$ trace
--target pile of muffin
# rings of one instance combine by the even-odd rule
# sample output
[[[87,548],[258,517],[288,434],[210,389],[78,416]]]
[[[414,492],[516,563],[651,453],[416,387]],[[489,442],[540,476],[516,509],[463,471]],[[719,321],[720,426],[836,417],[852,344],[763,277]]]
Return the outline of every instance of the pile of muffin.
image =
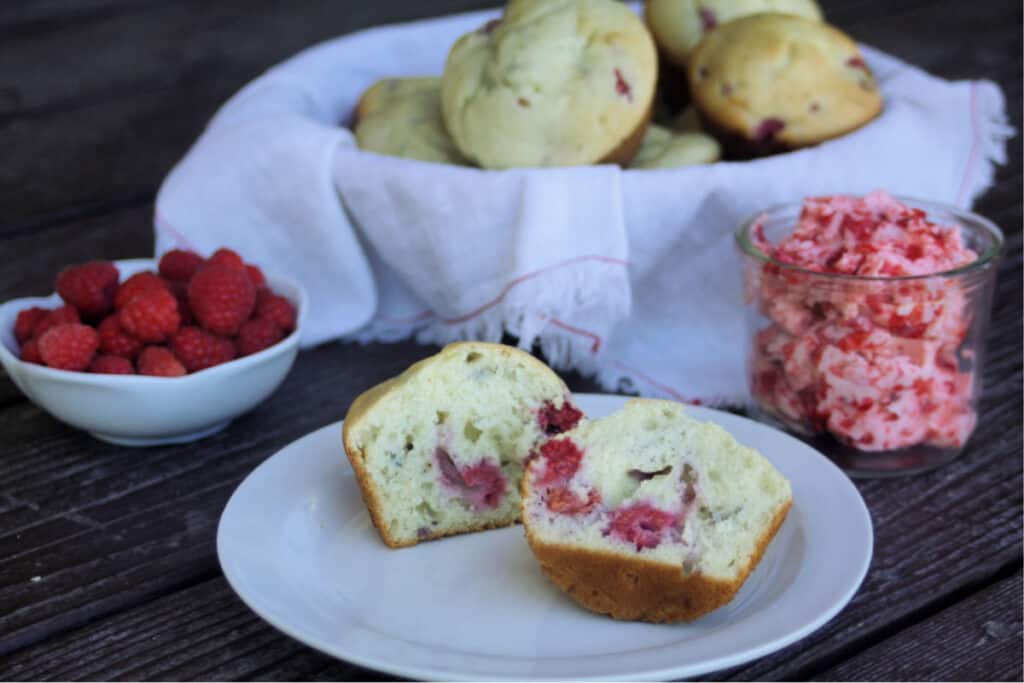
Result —
[[[636,169],[666,168],[767,155],[809,146],[846,134],[878,116],[883,102],[869,67],[852,39],[824,22],[815,0],[646,0],[644,21],[617,0],[509,0],[502,17],[457,40],[450,51],[442,77],[392,78],[377,82],[362,95],[356,111],[355,134],[360,149],[423,161],[496,169],[566,166],[612,163]]]

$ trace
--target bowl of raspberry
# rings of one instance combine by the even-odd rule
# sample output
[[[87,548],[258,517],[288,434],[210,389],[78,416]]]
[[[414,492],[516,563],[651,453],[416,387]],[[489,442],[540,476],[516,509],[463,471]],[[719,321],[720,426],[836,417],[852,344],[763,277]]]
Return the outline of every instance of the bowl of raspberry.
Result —
[[[214,433],[267,398],[284,380],[297,354],[307,297],[300,284],[289,278],[264,272],[229,249],[220,249],[207,258],[189,251],[172,250],[157,260],[96,261],[68,266],[56,276],[56,292],[48,297],[19,298],[0,305],[0,362],[19,389],[51,415],[104,441],[127,446],[145,446],[192,441]]]
[[[888,476],[927,471],[960,456],[977,426],[984,348],[997,262],[1004,241],[1001,231],[985,218],[953,206],[891,196],[880,190],[863,196],[810,197],[799,203],[769,209],[748,221],[736,235],[744,259],[745,295],[747,305],[749,377],[756,416],[801,435],[853,476]]]

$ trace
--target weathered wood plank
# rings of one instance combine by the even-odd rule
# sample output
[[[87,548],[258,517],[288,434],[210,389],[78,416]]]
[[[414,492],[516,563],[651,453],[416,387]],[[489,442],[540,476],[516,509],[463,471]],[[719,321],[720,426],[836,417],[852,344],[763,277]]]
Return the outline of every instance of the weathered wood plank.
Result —
[[[122,5],[116,2],[89,12],[70,11],[69,20],[43,20],[33,23],[34,30],[10,31],[4,37],[5,60],[0,60],[0,168],[0,233],[45,221],[43,217],[57,211],[94,210],[95,204],[117,200],[151,198],[161,179],[195,139],[217,107],[247,81],[275,63],[316,42],[374,24],[409,19],[435,13],[434,5],[401,2],[343,3],[314,0],[297,3],[256,0],[245,2],[193,0]],[[486,0],[448,0],[446,8],[458,10],[487,6]]]
[[[335,661],[279,634],[238,601],[223,578],[202,582],[176,594],[124,612],[71,634],[51,640],[32,651],[17,654],[0,661],[0,669],[7,680],[52,680],[61,678],[73,667],[77,679],[136,680],[148,679],[217,680],[234,677],[271,680],[308,678],[330,666],[335,666],[339,678],[372,676],[367,680],[378,680],[371,672]],[[224,669],[228,660],[233,661],[230,671]]]
[[[780,654],[733,674],[740,678],[775,678],[808,666],[821,657],[830,657],[841,644],[870,638],[893,621],[930,606],[962,587],[985,579],[1010,563],[1020,563],[1020,461],[1008,459],[1004,452],[974,453],[945,470],[909,480],[865,482],[861,486],[876,517],[877,554],[867,581],[851,606],[823,631]],[[57,591],[57,600],[65,603],[57,616],[66,619],[81,609],[106,608],[106,589],[115,587],[128,578],[159,586],[162,579],[150,575],[148,564],[140,567],[123,561],[124,552],[133,552],[146,562],[176,541],[195,559],[211,551],[216,514],[233,487],[228,484],[207,503],[199,503],[205,494],[177,499],[177,511],[157,509],[153,514],[141,513],[106,525],[127,539],[126,551],[114,548],[109,560],[128,566],[118,570],[100,566],[94,577],[87,576],[95,568],[88,563],[78,565],[87,572]],[[273,671],[299,671],[299,678],[314,674],[320,660],[298,651],[290,657],[286,639],[269,639],[254,650],[249,639],[227,642],[217,639],[217,677],[200,668],[209,658],[192,650],[156,652],[152,664],[128,674],[132,677],[206,677],[245,678],[258,669],[268,678],[280,677]],[[79,670],[69,661],[68,667],[52,673],[59,678],[120,677],[120,669]],[[133,650],[149,638],[146,632],[118,634],[114,642],[132,642],[128,649]],[[88,534],[68,539],[73,552],[75,547],[105,542]],[[197,525],[192,539],[181,534],[179,526],[190,512]],[[35,655],[35,648],[28,648],[10,661],[58,661]],[[94,594],[89,601],[76,605],[73,599],[76,586]],[[1006,603],[1000,607],[1008,619],[1019,606]],[[889,515],[888,510],[899,499],[908,504]],[[45,614],[48,603],[29,608]],[[228,476],[239,478],[245,473],[228,470]],[[956,507],[956,515],[944,515],[940,512]],[[183,600],[188,591],[176,593],[175,600]],[[109,547],[99,547],[100,556],[110,552]],[[951,547],[950,538],[960,539],[957,547]],[[141,526],[147,533],[133,538]],[[93,633],[88,626],[81,634]]]
[[[64,222],[44,230],[23,231],[0,240],[0,291],[0,300],[32,296],[45,296],[53,292],[56,276],[63,267],[69,264],[94,259],[112,260],[145,257],[153,255],[152,203],[143,203],[107,212],[103,216]]]
[[[1018,681],[1022,680],[1022,628],[1020,611],[1008,613],[1004,606],[1021,602],[1022,580],[1019,567],[1016,574],[984,589],[934,616],[907,629],[815,676],[814,680],[995,680]],[[957,652],[957,657],[950,659],[949,652]]]

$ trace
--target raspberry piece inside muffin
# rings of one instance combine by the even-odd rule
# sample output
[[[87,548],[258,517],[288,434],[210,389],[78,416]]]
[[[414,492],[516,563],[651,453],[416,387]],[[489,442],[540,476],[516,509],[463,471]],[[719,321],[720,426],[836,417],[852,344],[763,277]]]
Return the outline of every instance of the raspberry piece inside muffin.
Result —
[[[682,521],[682,517],[658,508],[646,502],[641,502],[617,509],[613,512],[609,525],[603,533],[616,536],[627,542],[635,545],[637,551],[647,548],[656,548],[665,536]]]
[[[546,467],[539,480],[539,484],[546,484],[571,478],[578,470],[583,454],[571,439],[567,439],[549,441],[543,444],[540,449],[540,455],[546,463]]]
[[[628,101],[632,102],[632,88],[619,69],[615,69],[616,91],[618,94],[624,96]]]
[[[491,462],[484,461],[460,471],[444,448],[438,448],[436,455],[442,482],[471,505],[475,511],[498,508],[507,485],[507,479],[499,466]]]
[[[715,13],[710,9],[706,7],[702,7],[699,11],[702,26],[705,32],[712,30],[717,26],[717,18]]]
[[[564,401],[561,406],[557,408],[550,402],[546,403],[538,413],[538,420],[542,431],[549,436],[563,433],[574,428],[584,414],[569,401]]]
[[[586,514],[592,511],[601,501],[600,494],[594,490],[589,490],[584,498],[564,486],[556,486],[549,489],[546,495],[546,505],[549,510],[556,513],[568,515]]]
[[[754,137],[757,142],[763,143],[772,141],[776,136],[780,132],[785,128],[785,122],[776,118],[765,118],[757,127]]]
[[[849,58],[846,62],[847,66],[868,71],[867,64],[861,56],[857,55]]]

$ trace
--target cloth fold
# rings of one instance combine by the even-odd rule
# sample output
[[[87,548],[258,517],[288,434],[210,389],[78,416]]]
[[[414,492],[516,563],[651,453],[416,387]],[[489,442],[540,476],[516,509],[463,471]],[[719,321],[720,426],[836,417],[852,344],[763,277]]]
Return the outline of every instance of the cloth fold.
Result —
[[[745,371],[746,335],[739,258],[732,235],[745,219],[765,207],[823,193],[862,193],[881,187],[895,194],[967,206],[992,183],[994,162],[1005,162],[1005,140],[1011,135],[999,87],[987,81],[947,82],[870,48],[862,48],[885,96],[884,114],[860,130],[817,147],[758,160],[659,170],[624,170],[614,166],[486,171],[386,157],[358,150],[347,126],[360,94],[380,77],[440,74],[450,44],[499,14],[495,10],[372,29],[320,44],[269,70],[229,100],[159,190],[155,218],[157,255],[179,245],[205,253],[228,245],[269,270],[292,274],[308,289],[311,305],[302,340],[305,347],[338,338],[390,341],[411,337],[436,344],[466,338],[498,340],[505,331],[518,337],[525,348],[537,342],[552,366],[594,374],[605,388],[714,404],[748,401]]]

